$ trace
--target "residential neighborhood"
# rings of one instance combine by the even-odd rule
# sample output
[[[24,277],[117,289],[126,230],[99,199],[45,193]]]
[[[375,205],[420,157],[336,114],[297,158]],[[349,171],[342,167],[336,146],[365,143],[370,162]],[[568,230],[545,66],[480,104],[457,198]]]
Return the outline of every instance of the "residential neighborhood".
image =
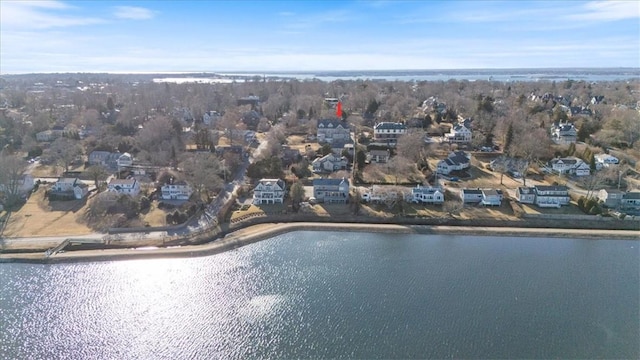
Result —
[[[249,218],[246,214],[331,213],[364,216],[402,216],[525,219],[550,213],[630,218],[640,215],[637,196],[640,183],[637,148],[640,132],[616,133],[607,120],[613,116],[628,125],[639,116],[631,96],[617,101],[596,84],[593,97],[571,88],[562,94],[537,89],[526,96],[507,94],[500,86],[480,81],[470,84],[478,93],[495,87],[490,95],[469,97],[465,106],[453,106],[451,89],[439,93],[428,83],[410,86],[404,96],[394,92],[410,84],[397,82],[392,89],[370,81],[367,92],[347,81],[347,88],[333,92],[334,83],[299,84],[299,93],[287,93],[290,103],[269,94],[279,86],[277,82],[204,85],[146,83],[153,95],[162,100],[166,88],[204,92],[219,88],[228,90],[224,103],[199,108],[187,106],[188,91],[172,100],[166,97],[163,108],[125,102],[119,94],[134,86],[111,84],[108,79],[93,83],[78,79],[75,86],[27,85],[23,99],[44,99],[55,91],[63,93],[49,108],[38,109],[35,116],[27,114],[23,103],[9,99],[10,81],[4,84],[2,124],[23,128],[22,133],[3,132],[3,169],[13,169],[0,177],[0,199],[3,209],[14,209],[4,233],[22,234],[28,231],[17,222],[30,219],[19,209],[33,202],[42,214],[70,207],[84,210],[64,214],[75,222],[79,233],[112,227],[168,226],[197,215],[201,224]],[[67,105],[74,93],[93,97],[101,106],[78,109]],[[527,122],[506,115],[507,106],[538,114]],[[235,194],[225,214],[215,213],[231,193]],[[403,97],[417,98],[413,106],[397,101]],[[325,89],[320,96],[312,95],[314,87]],[[23,147],[11,149],[9,138]],[[506,105],[516,95],[519,105]],[[599,126],[594,123],[596,117],[606,120]]]

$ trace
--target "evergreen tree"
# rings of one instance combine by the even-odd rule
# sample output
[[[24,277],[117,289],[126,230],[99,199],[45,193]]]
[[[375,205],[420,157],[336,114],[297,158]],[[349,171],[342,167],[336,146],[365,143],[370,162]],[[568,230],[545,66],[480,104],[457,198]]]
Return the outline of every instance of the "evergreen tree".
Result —
[[[513,135],[514,137],[513,131],[513,127],[512,123],[510,123],[506,133],[505,139],[504,150],[506,152],[508,152],[513,140]]]
[[[584,142],[589,136],[589,131],[586,125],[583,123],[578,130],[577,137],[578,141]]]
[[[596,170],[596,160],[594,154],[591,154],[590,161],[590,168],[591,172],[595,172]]]

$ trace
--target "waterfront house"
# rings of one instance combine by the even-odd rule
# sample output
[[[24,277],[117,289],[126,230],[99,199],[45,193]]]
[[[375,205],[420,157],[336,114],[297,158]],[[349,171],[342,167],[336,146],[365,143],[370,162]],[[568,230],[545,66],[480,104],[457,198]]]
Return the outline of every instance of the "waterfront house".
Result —
[[[622,195],[621,204],[621,209],[626,210],[640,210],[640,191],[630,191],[632,192],[627,192]]]
[[[444,193],[441,187],[424,187],[419,185],[414,188],[412,188],[410,196],[408,198],[409,201],[414,203],[429,204],[442,204],[444,201]]]
[[[535,202],[535,193],[531,187],[518,187],[517,191],[516,192],[516,199],[519,203],[528,204],[534,204]]]
[[[340,142],[345,143],[350,141],[350,129],[349,124],[345,121],[335,118],[337,119],[322,119],[318,120],[317,125],[317,139],[319,143],[327,143]]]
[[[482,190],[478,189],[472,189],[464,188],[460,190],[460,197],[463,203],[480,203],[482,200]]]
[[[274,204],[278,203],[282,204],[284,202],[285,190],[286,185],[283,180],[279,179],[260,179],[257,185],[254,189],[253,196],[253,204]]]
[[[395,146],[399,137],[407,133],[407,128],[405,124],[401,123],[393,122],[381,122],[374,125],[374,141],[388,144],[390,146]]]
[[[483,189],[482,191],[482,195],[481,204],[485,206],[500,206],[503,198],[503,195],[501,190],[491,189]]]
[[[140,182],[133,178],[128,179],[112,179],[108,184],[108,190],[120,194],[125,194],[131,196],[137,196],[140,192]]]
[[[183,181],[179,181],[174,183],[166,184],[161,187],[161,193],[160,198],[164,200],[188,200],[192,194],[193,190],[189,184]]]
[[[344,204],[348,202],[350,185],[349,180],[344,178],[340,179],[313,179],[313,193],[318,202],[329,203],[339,203]]]
[[[621,204],[623,198],[624,192],[620,190],[614,189],[601,189],[598,193],[597,197],[604,207],[611,208],[618,208]]]
[[[343,156],[338,156],[333,153],[328,154],[322,157],[314,159],[312,163],[313,172],[318,173],[328,173],[341,170],[346,170],[348,163],[348,159]]]
[[[402,188],[397,186],[381,185],[374,185],[369,189],[368,189],[361,194],[362,199],[367,202],[374,203],[381,203],[389,201],[395,201],[405,198],[405,193]]]
[[[536,195],[535,204],[540,207],[558,207],[569,204],[570,198],[569,199],[568,188],[565,186],[543,186],[539,185],[534,187],[534,191]]]

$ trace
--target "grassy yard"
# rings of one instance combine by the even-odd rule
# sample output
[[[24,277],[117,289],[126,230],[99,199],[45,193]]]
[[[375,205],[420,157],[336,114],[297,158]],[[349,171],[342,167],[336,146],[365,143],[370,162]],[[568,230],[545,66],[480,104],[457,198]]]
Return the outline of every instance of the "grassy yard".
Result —
[[[35,192],[19,210],[11,214],[3,235],[9,237],[48,236],[73,235],[82,235],[94,232],[84,223],[84,212],[87,200],[59,201],[53,201],[51,202],[44,198],[45,189],[41,188]]]

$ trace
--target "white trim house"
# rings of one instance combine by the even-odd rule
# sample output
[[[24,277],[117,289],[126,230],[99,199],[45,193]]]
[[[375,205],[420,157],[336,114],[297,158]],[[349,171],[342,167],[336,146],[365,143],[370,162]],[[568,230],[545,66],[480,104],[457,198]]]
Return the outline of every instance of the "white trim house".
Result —
[[[108,191],[116,192],[116,193],[129,195],[130,196],[137,196],[140,192],[140,183],[134,177],[129,179],[111,179],[108,185]]]
[[[270,204],[283,203],[285,194],[286,186],[283,180],[279,179],[261,179],[258,183],[254,189],[253,198],[253,204]]]
[[[192,194],[193,190],[190,185],[183,181],[181,181],[174,183],[170,184],[166,184],[161,187],[161,194],[160,198],[164,200],[188,200]]]

